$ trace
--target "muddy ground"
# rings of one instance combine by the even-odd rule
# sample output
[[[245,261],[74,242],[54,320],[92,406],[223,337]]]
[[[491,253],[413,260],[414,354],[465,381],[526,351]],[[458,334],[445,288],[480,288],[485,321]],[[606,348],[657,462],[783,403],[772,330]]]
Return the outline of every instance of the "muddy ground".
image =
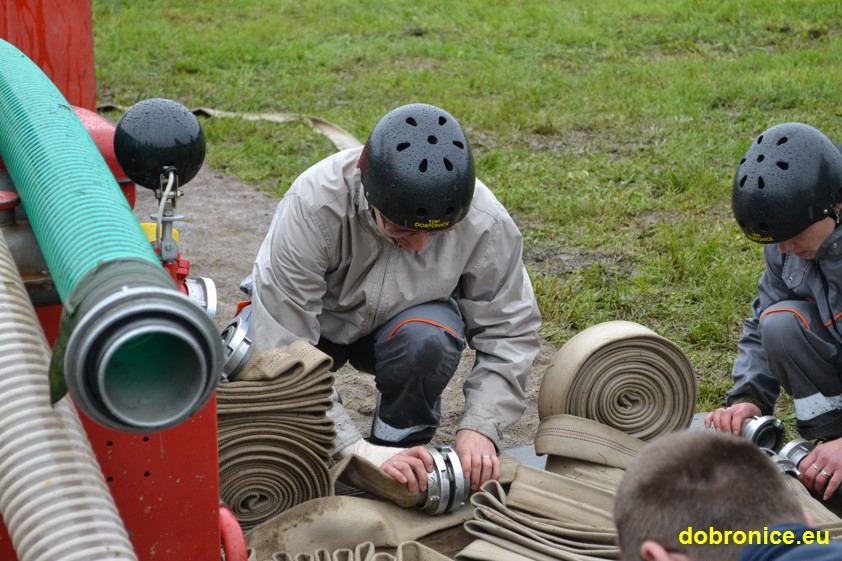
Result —
[[[174,225],[180,234],[179,246],[182,256],[191,262],[190,278],[208,277],[213,281],[218,291],[218,307],[216,322],[220,330],[234,316],[237,304],[244,296],[238,288],[240,281],[251,271],[252,263],[269,224],[277,201],[231,177],[204,166],[197,176],[183,188],[184,196],[178,200],[176,211],[186,219]],[[376,395],[372,377],[346,366],[337,373],[337,386],[352,417],[364,435],[369,433]],[[532,445],[538,424],[537,401],[540,379],[556,350],[543,341],[541,352],[536,360],[527,386],[528,408],[523,418],[505,433],[505,447],[510,448]],[[473,354],[466,351],[459,369],[442,398],[443,421],[434,442],[452,444],[464,403],[461,386],[473,362]],[[157,211],[153,192],[139,187],[135,212],[141,222],[150,222],[149,215]]]

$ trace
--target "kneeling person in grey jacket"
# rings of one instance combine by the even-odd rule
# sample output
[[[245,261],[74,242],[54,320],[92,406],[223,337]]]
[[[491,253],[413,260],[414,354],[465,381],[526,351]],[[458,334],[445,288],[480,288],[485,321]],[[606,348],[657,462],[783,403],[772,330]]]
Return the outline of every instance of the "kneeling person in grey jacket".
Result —
[[[500,475],[499,453],[503,430],[521,417],[526,407],[524,388],[531,365],[538,352],[540,316],[531,283],[522,260],[522,236],[507,211],[475,174],[472,151],[462,128],[452,115],[432,105],[410,104],[391,111],[378,122],[363,147],[344,150],[317,163],[298,177],[280,202],[253,269],[252,322],[258,349],[283,348],[298,339],[307,340],[334,358],[334,370],[349,362],[357,369],[374,374],[379,394],[369,439],[365,441],[338,400],[331,414],[337,426],[336,457],[355,453],[369,459],[412,491],[426,488],[426,474],[433,470],[433,459],[423,445],[431,440],[441,419],[441,395],[457,369],[462,351],[468,345],[476,351],[476,362],[464,383],[465,407],[454,445],[473,488]]]

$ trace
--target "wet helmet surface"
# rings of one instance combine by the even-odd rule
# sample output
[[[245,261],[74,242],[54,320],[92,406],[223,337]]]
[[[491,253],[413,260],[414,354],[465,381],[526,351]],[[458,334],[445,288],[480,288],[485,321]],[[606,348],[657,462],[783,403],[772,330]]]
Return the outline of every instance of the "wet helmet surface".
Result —
[[[842,155],[836,145],[817,129],[802,123],[784,123],[770,128],[757,137],[742,158],[734,178],[732,190],[732,208],[735,219],[748,238],[759,243],[779,243],[792,238],[813,224],[830,215],[839,199],[842,186]]]
[[[373,129],[362,152],[359,164],[363,186],[367,200],[390,221],[402,227],[422,231],[433,231],[452,227],[467,215],[473,195],[475,183],[474,162],[470,146],[462,128],[454,117],[439,107],[425,104],[410,104],[395,109],[382,118]]]

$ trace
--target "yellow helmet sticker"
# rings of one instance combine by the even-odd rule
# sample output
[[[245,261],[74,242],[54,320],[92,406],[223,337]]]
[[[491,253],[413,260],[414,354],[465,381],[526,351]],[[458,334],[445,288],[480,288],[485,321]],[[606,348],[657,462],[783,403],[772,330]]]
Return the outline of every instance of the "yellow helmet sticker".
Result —
[[[436,229],[435,230],[446,228],[450,226],[450,221],[443,221],[439,219],[431,219],[425,222],[414,222],[413,229],[426,230]]]
[[[769,243],[774,241],[772,236],[764,236],[758,233],[754,232],[748,235],[750,240],[759,243]]]

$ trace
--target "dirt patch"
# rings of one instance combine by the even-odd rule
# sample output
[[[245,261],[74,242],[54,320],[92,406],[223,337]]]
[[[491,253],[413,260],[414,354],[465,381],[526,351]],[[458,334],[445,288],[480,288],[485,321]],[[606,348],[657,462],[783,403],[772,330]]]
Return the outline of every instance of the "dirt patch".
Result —
[[[270,223],[277,201],[233,178],[204,166],[193,180],[183,187],[184,196],[178,200],[176,212],[186,220],[174,224],[179,233],[179,248],[183,256],[190,261],[190,278],[208,277],[213,281],[218,293],[217,325],[220,329],[234,317],[237,303],[245,297],[239,289],[240,281],[251,272],[253,261]],[[337,373],[337,386],[352,418],[364,435],[369,434],[376,396],[373,377],[346,366]],[[534,364],[526,389],[528,408],[522,419],[508,430],[505,436],[505,447],[513,447],[532,445],[538,424],[537,401],[541,377],[556,352],[548,343],[542,340],[542,349]],[[474,353],[467,349],[454,378],[442,396],[443,421],[434,441],[438,443],[453,443],[464,404],[462,385],[474,361]],[[141,222],[151,222],[149,215],[157,212],[153,192],[138,187],[135,214]]]
[[[606,271],[611,271],[616,276],[630,274],[633,270],[632,264],[624,257],[604,252],[591,250],[579,250],[567,248],[560,242],[546,241],[548,242],[532,243],[524,250],[524,261],[527,266],[539,273],[557,277],[570,273],[586,270],[596,265],[602,266]]]

